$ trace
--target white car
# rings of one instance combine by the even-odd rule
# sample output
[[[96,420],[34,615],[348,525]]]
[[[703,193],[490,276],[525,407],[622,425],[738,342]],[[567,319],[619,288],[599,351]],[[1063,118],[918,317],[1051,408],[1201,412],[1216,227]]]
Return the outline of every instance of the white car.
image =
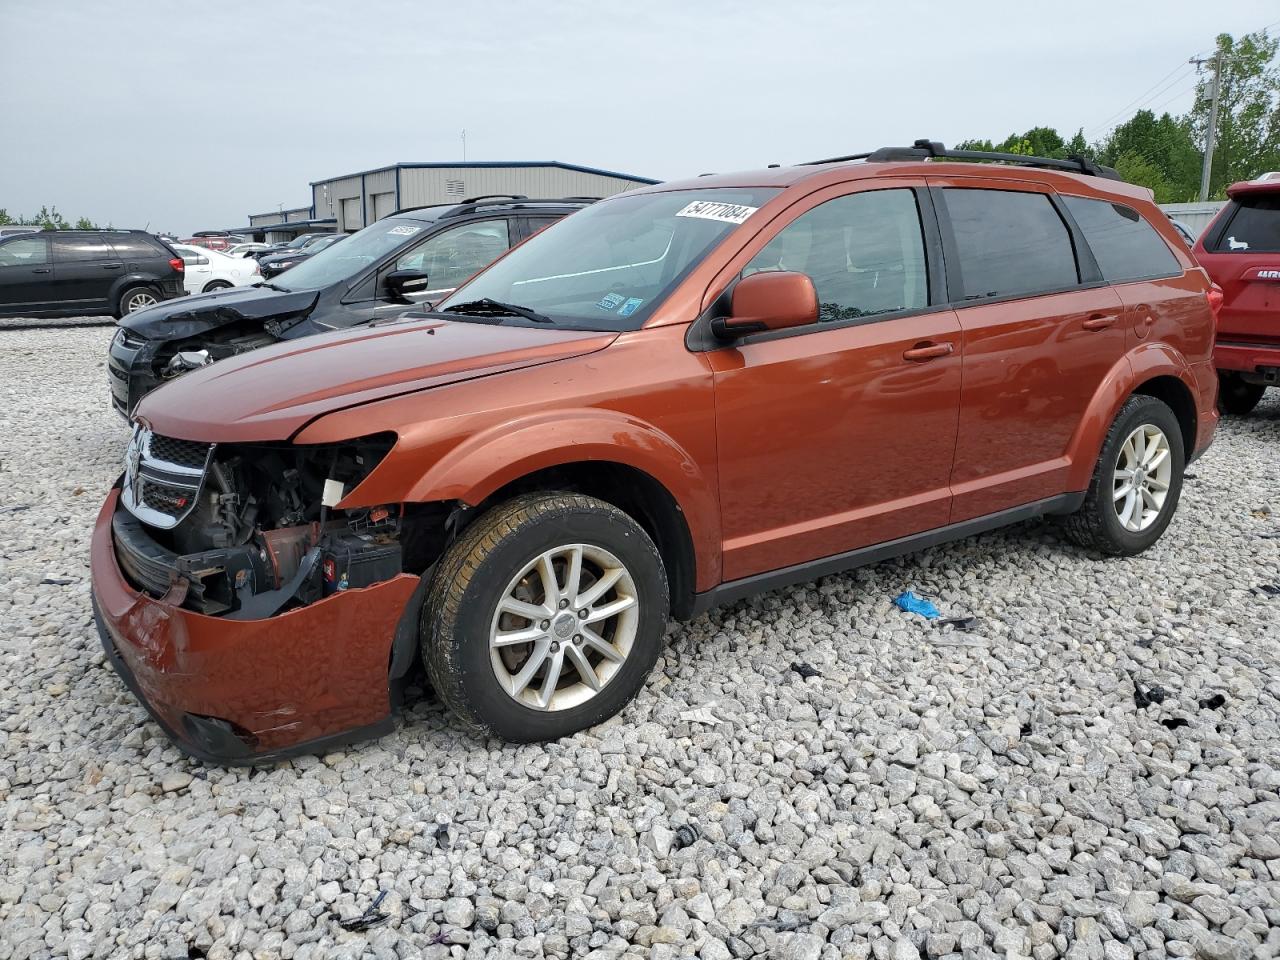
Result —
[[[259,242],[247,242],[235,244],[226,251],[226,254],[232,257],[248,257],[269,250],[273,250],[273,245]]]
[[[173,248],[184,261],[184,283],[187,293],[193,295],[220,289],[251,284],[262,280],[260,267],[255,259],[229,256],[223,253],[185,244],[172,244]]]

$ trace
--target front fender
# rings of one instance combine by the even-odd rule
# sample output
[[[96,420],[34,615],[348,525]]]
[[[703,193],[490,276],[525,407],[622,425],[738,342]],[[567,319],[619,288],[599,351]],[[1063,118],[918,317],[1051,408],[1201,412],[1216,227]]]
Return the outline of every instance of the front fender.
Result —
[[[1193,372],[1182,354],[1163,342],[1143,343],[1119,359],[1102,379],[1068,446],[1069,469],[1067,490],[1081,491],[1088,487],[1108,430],[1125,401],[1142,384],[1157,377],[1175,377],[1185,385],[1199,406],[1200,390]]]

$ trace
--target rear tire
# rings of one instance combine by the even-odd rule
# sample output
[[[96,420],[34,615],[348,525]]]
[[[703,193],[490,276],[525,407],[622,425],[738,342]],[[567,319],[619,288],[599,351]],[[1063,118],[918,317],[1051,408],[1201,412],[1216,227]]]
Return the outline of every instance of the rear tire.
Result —
[[[1085,500],[1079,509],[1065,520],[1066,533],[1080,546],[1111,556],[1131,556],[1146,550],[1165,532],[1177,507],[1182,484],[1185,456],[1181,427],[1172,410],[1160,400],[1146,395],[1132,395],[1122,406],[1106,436]]]
[[[1219,372],[1219,388],[1218,405],[1221,412],[1236,416],[1248,415],[1262,399],[1266,386],[1248,383],[1235,373]]]
[[[122,317],[154,305],[160,302],[160,297],[152,288],[144,286],[136,286],[127,289],[121,294],[118,305],[117,318]]]
[[[214,280],[205,285],[202,291],[206,293],[222,289],[229,289],[232,285],[226,281]]]
[[[421,638],[423,658],[432,686],[455,714],[473,729],[519,743],[553,740],[598,724],[621,710],[641,688],[661,650],[669,608],[667,577],[659,554],[650,537],[629,515],[598,499],[571,493],[526,494],[489,510],[471,524],[441,558],[424,606]]]

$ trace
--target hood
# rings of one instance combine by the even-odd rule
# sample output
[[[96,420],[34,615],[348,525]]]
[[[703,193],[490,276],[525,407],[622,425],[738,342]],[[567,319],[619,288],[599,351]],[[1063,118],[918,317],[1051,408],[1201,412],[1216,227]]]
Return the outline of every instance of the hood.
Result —
[[[120,326],[148,340],[164,341],[191,337],[238,321],[251,320],[265,321],[290,319],[305,315],[313,309],[320,294],[316,291],[282,292],[265,287],[246,286],[233,288],[166,301],[124,317],[118,322]]]
[[[616,333],[519,327],[434,319],[372,325],[280,343],[211,364],[175,379],[145,396],[135,413],[161,435],[204,442],[278,441],[287,439],[316,417],[341,409],[420,390],[594,352],[616,340]]]

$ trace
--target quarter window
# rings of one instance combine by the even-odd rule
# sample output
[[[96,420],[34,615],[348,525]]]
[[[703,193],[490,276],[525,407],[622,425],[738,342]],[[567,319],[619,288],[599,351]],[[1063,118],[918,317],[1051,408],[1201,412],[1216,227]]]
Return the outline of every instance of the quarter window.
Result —
[[[33,266],[49,263],[47,242],[44,237],[22,237],[18,239],[10,240],[0,245],[0,266]]]
[[[1105,280],[1117,282],[1173,276],[1181,272],[1180,264],[1166,243],[1149,223],[1130,207],[1117,203],[1065,195],[1064,203],[1083,233]]]
[[[397,259],[395,269],[423,270],[428,276],[428,285],[434,290],[454,288],[505,253],[509,246],[508,224],[507,220],[491,220],[464,225],[439,234]]]
[[[831,200],[801,215],[775,236],[745,268],[744,275],[765,271],[796,271],[810,276],[818,294],[820,322],[842,321],[926,306],[928,302],[927,272],[920,216],[914,193],[906,188],[863,192]]]
[[[962,284],[964,300],[1031,295],[1072,287],[1080,281],[1069,231],[1046,194],[966,188],[946,188],[942,191],[956,245]]]

